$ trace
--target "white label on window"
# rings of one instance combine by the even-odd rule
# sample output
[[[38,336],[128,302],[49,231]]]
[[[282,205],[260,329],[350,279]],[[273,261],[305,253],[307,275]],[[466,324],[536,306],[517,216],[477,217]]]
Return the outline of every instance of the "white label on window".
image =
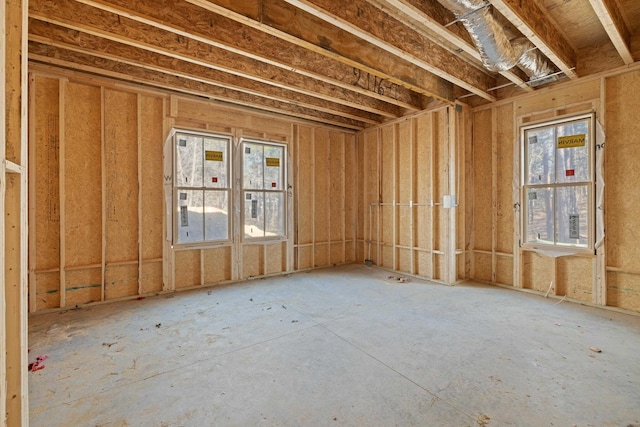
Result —
[[[186,206],[180,206],[180,210],[181,226],[184,227],[188,227],[188,207]]]
[[[257,219],[257,213],[258,201],[256,200],[252,200],[251,213],[251,217],[255,219],[256,217]]]
[[[579,226],[579,215],[569,215],[569,237],[572,239],[579,239],[580,237]]]
[[[537,141],[537,136],[534,135],[534,136],[529,137],[529,144],[535,144],[539,141]]]

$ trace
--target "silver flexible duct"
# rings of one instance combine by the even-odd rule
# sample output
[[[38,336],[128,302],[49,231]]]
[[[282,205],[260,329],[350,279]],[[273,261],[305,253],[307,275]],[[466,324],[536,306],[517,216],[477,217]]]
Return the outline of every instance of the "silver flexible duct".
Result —
[[[511,42],[498,22],[493,15],[493,10],[485,0],[438,0],[442,5],[452,11],[458,20],[462,22],[472,38],[479,52],[484,65],[489,70],[495,72],[507,71],[518,64],[532,80],[541,78],[550,74],[554,71],[549,65],[544,57],[535,47],[532,43],[525,39],[518,39]]]

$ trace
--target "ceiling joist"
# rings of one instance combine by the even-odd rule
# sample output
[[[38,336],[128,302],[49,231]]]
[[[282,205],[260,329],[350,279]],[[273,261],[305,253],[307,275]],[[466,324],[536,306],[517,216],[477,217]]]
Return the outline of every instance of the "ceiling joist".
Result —
[[[441,46],[424,37],[391,16],[363,0],[354,0],[347,2],[337,2],[330,0],[284,0],[288,3],[320,18],[327,22],[416,65],[479,96],[491,101],[496,99],[488,90],[495,85],[495,78],[471,65]]]
[[[490,0],[491,4],[504,16],[548,58],[562,71],[570,78],[578,78],[574,70],[576,65],[576,53],[562,33],[557,29],[555,24],[534,0]]]
[[[609,37],[625,64],[629,65],[634,62],[630,47],[630,33],[619,9],[614,0],[589,0],[592,7],[596,13]]]

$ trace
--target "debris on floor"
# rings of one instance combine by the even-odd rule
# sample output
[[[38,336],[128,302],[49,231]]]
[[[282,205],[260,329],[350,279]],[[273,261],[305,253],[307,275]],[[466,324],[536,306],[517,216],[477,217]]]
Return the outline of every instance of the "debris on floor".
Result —
[[[104,342],[103,341],[102,346],[110,347],[109,348],[114,345],[118,343],[116,342],[110,343]]]
[[[601,349],[596,347],[590,346],[589,349],[594,352],[599,353],[603,352],[602,351]]]
[[[155,326],[157,328],[159,328],[163,325],[161,323],[157,323]]]
[[[32,372],[34,372],[45,368],[45,365],[42,363],[48,359],[48,355],[43,355],[37,357],[35,362],[29,364],[28,366],[28,370]]]
[[[481,414],[476,421],[479,426],[487,426],[489,423],[490,419],[491,418],[484,414]]]
[[[389,276],[387,279],[387,281],[397,283],[405,283],[409,282],[408,278],[399,276]]]

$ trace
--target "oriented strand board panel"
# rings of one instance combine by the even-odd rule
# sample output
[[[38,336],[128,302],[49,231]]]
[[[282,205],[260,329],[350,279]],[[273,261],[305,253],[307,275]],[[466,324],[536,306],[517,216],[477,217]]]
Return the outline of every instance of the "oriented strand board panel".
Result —
[[[356,193],[357,195],[357,213],[356,234],[357,240],[364,240],[367,236],[365,229],[365,224],[368,217],[368,202],[365,202],[365,168],[367,167],[365,164],[365,141],[363,132],[356,135],[356,141],[357,185]],[[357,259],[364,259],[364,253],[361,253],[361,249],[359,245]]]
[[[365,219],[364,223],[365,247],[365,257],[377,263],[378,261],[377,245],[378,239],[378,225],[379,207],[370,205],[377,203],[379,198],[378,173],[378,131],[369,131],[364,133],[364,160],[362,164],[365,171],[365,175],[362,189],[364,196],[364,207]]]
[[[136,263],[135,265],[129,265],[107,266],[105,273],[105,299],[115,299],[138,295],[138,267]]]
[[[344,230],[345,210],[345,153],[344,155],[345,147],[344,134],[336,131],[329,131],[329,166],[328,170],[329,192],[330,203],[329,210],[330,217],[329,221],[330,225],[330,241],[332,242],[344,240],[345,236]]]
[[[607,254],[607,262],[609,266],[637,271],[640,258],[640,229],[635,220],[640,210],[640,194],[637,190],[637,184],[640,180],[640,169],[637,164],[640,157],[640,120],[638,120],[638,112],[640,108],[640,100],[636,90],[630,89],[640,87],[640,71],[606,79],[607,108],[605,182],[606,201],[608,208],[606,212]],[[639,281],[640,276],[636,276]]]
[[[175,251],[175,285],[176,289],[192,287],[201,285],[201,273],[200,250]]]
[[[415,260],[416,264],[416,268],[415,273],[420,276],[427,277],[433,277],[432,261],[431,262],[432,255],[431,253],[422,251],[416,251]]]
[[[330,265],[330,258],[329,260],[330,252],[329,254],[330,248],[330,243],[317,243],[314,248],[314,267],[321,267]]]
[[[140,159],[142,173],[140,177],[141,185],[140,203],[143,214],[140,223],[142,239],[141,244],[142,259],[157,259],[162,257],[163,246],[162,237],[163,200],[163,145],[164,141],[163,130],[163,99],[159,97],[140,96],[140,116],[141,138],[140,142],[142,155]]]
[[[286,271],[286,243],[280,243],[278,244],[268,245],[267,244],[265,248],[266,256],[265,268],[266,270],[264,274],[273,274],[280,273]]]
[[[162,262],[142,263],[140,277],[141,275],[141,294],[145,294],[157,292],[161,292],[163,283],[163,273]]]
[[[491,127],[492,119],[492,111],[488,109],[474,114],[473,165],[474,169],[473,184],[473,214],[474,228],[473,248],[478,250],[491,251],[492,247],[492,131]],[[477,272],[480,268],[477,258],[475,266]]]
[[[35,109],[35,123],[31,123],[35,130],[35,141],[30,142],[35,145],[35,159],[31,159],[30,168],[35,168],[35,209],[32,211],[35,215],[35,234],[36,238],[35,247],[35,260],[29,260],[35,264],[35,270],[45,270],[60,267],[60,205],[59,182],[59,146],[60,142],[59,109],[59,88],[60,84],[58,79],[37,76],[35,80],[35,86],[37,105]],[[43,278],[38,285],[38,293],[59,290],[59,282]],[[53,287],[49,289],[42,288],[43,283],[47,283]]]
[[[102,169],[101,162],[102,125],[101,88],[70,82],[66,85],[65,108],[64,165],[65,163],[64,178],[65,193],[64,208],[66,226],[64,231],[66,244],[65,250],[66,266],[84,266],[100,263],[102,258]],[[87,298],[93,301],[93,295],[77,299],[85,303]],[[91,284],[101,283],[100,279]],[[72,287],[85,285],[71,284]]]
[[[263,268],[264,264],[264,251],[262,245],[252,245],[246,244],[242,246],[243,264],[242,262],[243,267],[242,278],[247,278],[260,276],[264,274]]]
[[[475,272],[474,279],[489,282],[493,282],[492,275],[492,255],[484,253],[475,252],[472,254],[475,267]]]
[[[66,306],[68,307],[100,301],[102,292],[101,275],[101,268],[88,269],[71,271],[66,271],[66,282],[65,286],[66,298]]]
[[[516,142],[514,118],[513,113],[513,104],[509,103],[495,109],[497,129],[495,130],[497,150],[497,170],[493,172],[497,174],[497,186],[496,215],[497,219],[496,228],[496,251],[504,253],[513,253],[514,213],[513,206],[515,202],[513,199],[513,189],[514,167],[514,147]]]
[[[329,166],[329,132],[325,129],[319,128],[315,129],[314,148],[314,163],[313,167],[315,184],[314,185],[315,209],[314,213],[315,235],[315,242],[329,242],[330,212],[330,192],[328,176],[326,172]],[[316,261],[316,265],[327,265],[326,263],[320,264]],[[328,255],[324,257],[328,260]]]
[[[304,269],[313,268],[313,246],[304,246],[298,248],[297,258],[299,262],[297,269]]]
[[[638,311],[640,306],[640,286],[638,276],[634,274],[630,274],[619,272],[609,272],[607,275],[607,305],[617,307],[624,309]]]
[[[138,186],[138,138],[137,95],[130,93],[105,89],[104,98],[104,147],[105,185],[106,257],[107,263],[112,262],[132,261],[138,259]],[[131,291],[119,291],[115,293],[121,296],[129,295]],[[114,274],[121,277],[123,273],[119,272]],[[107,279],[107,284],[116,278]],[[137,293],[137,283],[134,289]]]
[[[345,263],[344,258],[344,243],[340,242],[341,243],[331,243],[330,246],[330,262],[329,260],[330,265],[337,265]]]
[[[524,251],[522,254],[523,272],[523,288],[530,289],[546,293],[553,278],[553,266],[554,258],[543,256],[535,252]]]
[[[497,256],[496,265],[496,282],[499,284],[513,286],[514,281],[513,278],[513,258],[508,256]]]
[[[203,254],[204,284],[211,284],[232,279],[231,273],[232,271],[232,255],[231,257],[232,247],[228,246],[218,248],[206,249],[202,250]]]
[[[593,271],[595,259],[588,257],[560,257],[557,259],[556,288],[556,294],[587,302],[592,302],[593,298]]]
[[[36,310],[42,310],[60,307],[60,276],[59,272],[52,272],[50,273],[36,273]]]
[[[297,161],[295,178],[297,182],[296,195],[296,226],[297,244],[305,244],[313,242],[314,214],[313,216],[314,196],[313,139],[313,127],[299,125],[298,130],[298,137],[295,156]]]
[[[357,190],[357,175],[361,169],[357,162],[356,143],[356,139],[354,135],[346,134],[344,142],[344,167],[345,171],[344,186],[344,223],[345,227],[344,232],[344,237],[347,242],[345,248],[345,258],[344,262],[355,262],[355,245],[353,239],[356,239],[356,216],[358,206],[356,196],[359,197],[361,192]]]

